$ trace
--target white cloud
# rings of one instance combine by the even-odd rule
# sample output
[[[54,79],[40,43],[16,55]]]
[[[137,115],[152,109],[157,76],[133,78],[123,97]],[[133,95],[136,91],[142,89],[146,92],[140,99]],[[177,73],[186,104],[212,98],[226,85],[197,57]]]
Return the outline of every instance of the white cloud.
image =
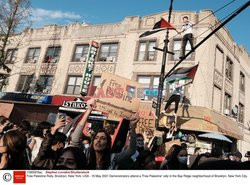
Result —
[[[58,10],[48,10],[40,8],[34,8],[36,9],[32,9],[32,20],[35,21],[41,21],[55,19],[81,19],[81,15],[77,14],[74,12],[65,12]]]

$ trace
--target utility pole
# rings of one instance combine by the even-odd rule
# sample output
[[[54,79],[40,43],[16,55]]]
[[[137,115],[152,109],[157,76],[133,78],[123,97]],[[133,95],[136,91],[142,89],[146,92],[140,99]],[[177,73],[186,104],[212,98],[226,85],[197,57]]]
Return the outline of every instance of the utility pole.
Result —
[[[168,52],[169,53],[172,54],[172,53],[168,51],[168,45],[169,39],[168,41],[169,35],[169,30],[167,29],[166,37],[165,38],[164,42],[165,44],[163,50],[163,55],[161,73],[160,80],[158,90],[157,102],[156,113],[157,118],[156,119],[155,126],[157,130],[159,126],[159,120],[160,112],[162,97],[163,84],[165,79],[166,78],[171,75],[171,74],[178,65],[183,61],[193,52],[220,29],[224,26],[235,17],[244,10],[250,5],[250,0],[244,4],[236,10],[235,11],[234,13],[223,22],[207,36],[194,47],[193,51],[188,52],[184,57],[184,58],[180,60],[177,64],[175,64],[173,68],[164,76],[165,72],[166,57]],[[171,0],[169,11],[168,23],[169,22],[170,22],[172,10],[172,6],[173,0]],[[155,48],[155,49],[160,50],[162,49]]]
[[[193,51],[188,52],[184,57],[183,59],[182,59],[176,64],[175,65],[165,76],[164,79],[171,75],[171,74],[178,65],[183,61],[194,51],[208,39],[213,35],[220,29],[224,26],[235,17],[244,10],[250,5],[250,0],[244,4],[239,8],[229,17],[223,22],[215,29],[201,41],[194,47]]]
[[[159,83],[157,99],[156,116],[157,116],[155,124],[156,130],[158,129],[159,124],[159,120],[161,107],[162,97],[162,93],[164,85],[165,65],[166,66],[167,53],[171,53],[168,51],[169,35],[169,29],[167,29],[165,38],[164,43],[163,54],[161,70],[160,78]],[[170,1],[169,12],[168,21],[170,24],[171,17],[173,6],[173,0]],[[154,49],[162,51],[162,50],[158,48],[154,48]]]

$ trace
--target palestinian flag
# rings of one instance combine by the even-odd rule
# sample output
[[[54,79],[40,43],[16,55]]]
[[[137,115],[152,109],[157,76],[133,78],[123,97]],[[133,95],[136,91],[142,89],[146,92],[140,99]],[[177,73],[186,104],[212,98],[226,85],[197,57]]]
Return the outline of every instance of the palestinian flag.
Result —
[[[178,80],[194,80],[195,75],[199,64],[196,65],[191,67],[181,67],[173,71],[173,72],[170,76],[166,78],[166,83],[170,84],[173,83]]]
[[[152,30],[144,32],[144,33],[139,36],[141,39],[141,37],[145,37],[147,36],[163,30],[169,28],[167,29],[172,29],[176,30],[176,28],[170,24],[170,23],[165,20],[166,19],[161,18],[161,20],[155,23],[155,24]]]

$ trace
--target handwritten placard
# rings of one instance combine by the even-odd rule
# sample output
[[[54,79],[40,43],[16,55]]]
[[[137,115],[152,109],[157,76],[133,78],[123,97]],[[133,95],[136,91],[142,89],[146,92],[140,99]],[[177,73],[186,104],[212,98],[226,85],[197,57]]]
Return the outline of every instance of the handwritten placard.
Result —
[[[138,111],[140,103],[140,99],[138,96],[138,91],[139,89],[143,89],[143,85],[139,84],[138,82],[127,79],[113,74],[107,73],[103,73],[101,79],[100,83],[93,96],[98,99],[97,100],[97,110],[118,116],[127,117],[131,116],[133,113]]]
[[[136,132],[139,133],[144,134],[149,138],[154,136],[155,124],[155,118],[153,114],[152,113],[153,109],[152,108],[152,104],[147,102],[141,102],[139,108],[139,112],[140,120],[137,124],[137,127]]]

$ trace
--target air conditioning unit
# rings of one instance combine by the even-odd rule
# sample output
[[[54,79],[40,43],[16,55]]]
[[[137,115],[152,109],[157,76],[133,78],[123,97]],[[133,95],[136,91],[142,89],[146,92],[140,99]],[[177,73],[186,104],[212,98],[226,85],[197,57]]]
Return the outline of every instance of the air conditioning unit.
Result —
[[[148,58],[149,61],[153,61],[154,59],[154,55],[149,55]]]
[[[229,109],[225,109],[224,112],[225,115],[229,115],[230,113]]]
[[[81,62],[85,62],[86,61],[86,57],[81,57],[80,60]]]
[[[37,59],[31,59],[30,58],[29,63],[36,63],[37,61]]]
[[[106,61],[115,62],[115,57],[111,56],[107,57]]]
[[[57,63],[59,61],[57,60],[59,59],[55,58],[51,60],[51,63]]]

